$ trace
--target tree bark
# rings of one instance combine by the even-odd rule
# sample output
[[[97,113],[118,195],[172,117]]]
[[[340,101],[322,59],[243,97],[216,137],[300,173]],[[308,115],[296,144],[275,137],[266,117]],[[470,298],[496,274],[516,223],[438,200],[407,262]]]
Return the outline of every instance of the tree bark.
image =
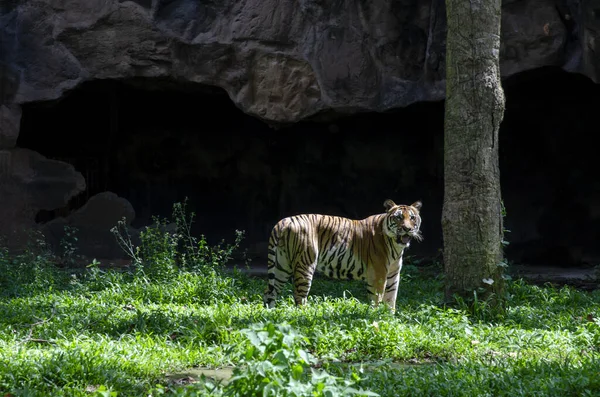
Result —
[[[472,290],[478,290],[485,295],[501,292],[504,284],[502,274],[502,241],[503,233],[498,146],[499,127],[503,117],[505,100],[501,84],[499,67],[501,0],[446,0],[448,28],[447,39],[444,163],[445,182],[442,220],[447,299],[455,293],[464,296],[473,296]]]

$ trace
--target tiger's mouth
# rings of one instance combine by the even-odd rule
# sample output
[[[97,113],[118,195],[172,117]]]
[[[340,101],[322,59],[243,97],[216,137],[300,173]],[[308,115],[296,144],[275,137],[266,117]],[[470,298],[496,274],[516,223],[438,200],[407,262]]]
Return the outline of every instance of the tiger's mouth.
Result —
[[[411,240],[411,236],[408,234],[405,234],[397,236],[397,242],[400,244],[407,245],[410,241]]]

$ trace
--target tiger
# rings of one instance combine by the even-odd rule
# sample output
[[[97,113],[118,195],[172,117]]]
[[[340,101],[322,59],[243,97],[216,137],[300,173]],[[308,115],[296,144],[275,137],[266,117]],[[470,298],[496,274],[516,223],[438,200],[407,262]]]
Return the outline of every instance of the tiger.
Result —
[[[354,279],[366,281],[369,300],[372,305],[377,306],[383,301],[394,313],[402,263],[403,252],[410,244],[411,240],[422,241],[420,209],[423,203],[419,200],[410,205],[397,205],[390,198],[384,201],[385,213],[373,215],[361,220],[355,220],[337,216],[314,214],[302,214],[281,219],[273,228],[269,238],[267,262],[268,283],[263,296],[264,306],[269,309],[274,307],[276,299],[283,285],[292,277],[293,281],[293,293],[296,306],[306,305],[315,270],[333,279]]]

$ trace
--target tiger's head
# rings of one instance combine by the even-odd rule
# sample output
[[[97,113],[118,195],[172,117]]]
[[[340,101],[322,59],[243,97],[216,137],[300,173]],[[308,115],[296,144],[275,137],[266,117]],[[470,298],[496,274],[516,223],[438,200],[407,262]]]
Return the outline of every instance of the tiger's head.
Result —
[[[398,244],[408,246],[412,238],[418,241],[422,241],[422,236],[420,230],[421,221],[420,212],[422,205],[421,201],[417,201],[409,206],[407,205],[398,205],[389,199],[384,202],[384,207],[386,210],[386,218],[384,224],[385,233],[390,237],[395,239]]]

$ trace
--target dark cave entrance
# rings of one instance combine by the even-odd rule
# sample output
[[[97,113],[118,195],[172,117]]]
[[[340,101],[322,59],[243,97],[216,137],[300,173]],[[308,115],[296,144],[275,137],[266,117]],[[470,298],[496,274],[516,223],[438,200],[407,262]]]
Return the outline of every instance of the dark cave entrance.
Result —
[[[387,198],[411,203],[421,198],[429,211],[423,230],[427,240],[411,249],[411,254],[435,254],[440,244],[438,213],[441,209],[441,162],[443,115],[443,102],[424,103],[384,114],[361,114],[328,121],[308,121],[276,128],[245,114],[235,106],[223,90],[199,85],[179,85],[171,82],[151,80],[97,81],[85,83],[56,102],[24,105],[19,146],[35,150],[48,157],[70,162],[86,177],[88,189],[70,202],[68,208],[38,214],[38,222],[42,223],[77,209],[92,195],[108,190],[128,200],[136,210],[135,227],[150,224],[153,215],[168,216],[174,203],[188,197],[188,207],[196,213],[195,234],[206,234],[208,241],[232,240],[236,229],[246,231],[245,248],[264,261],[270,228],[282,217],[304,212],[315,212],[359,218],[383,211],[383,201]]]
[[[18,145],[73,164],[85,177],[89,188],[62,210],[38,215],[41,223],[79,208],[91,195],[108,190],[130,201],[136,211],[135,227],[150,224],[152,215],[169,216],[173,203],[189,197],[189,207],[197,214],[195,233],[206,235],[210,242],[233,239],[235,229],[246,230],[245,246],[260,261],[264,261],[269,230],[280,217],[305,212],[316,212],[359,218],[381,211],[386,197],[402,203],[423,199],[423,243],[412,245],[410,255],[437,256],[442,245],[440,218],[443,199],[443,102],[423,103],[385,113],[369,113],[303,122],[275,129],[237,109],[223,90],[204,86],[152,80],[86,82],[57,102],[25,104]],[[600,106],[600,87],[582,76],[551,68],[543,68],[513,76],[504,82],[507,106],[500,134],[501,189],[507,212],[507,258],[516,262],[552,266],[578,266],[596,264],[600,259],[600,189],[594,134],[599,124],[595,112]]]
[[[565,72],[557,68],[547,67],[515,75],[504,82],[507,104],[500,135],[500,162],[502,193],[507,211],[506,228],[512,231],[506,235],[511,243],[506,251],[507,257],[526,263],[541,265],[568,266],[595,265],[600,261],[600,188],[597,135],[600,127],[600,119],[597,112],[600,108],[600,87],[583,75]]]

